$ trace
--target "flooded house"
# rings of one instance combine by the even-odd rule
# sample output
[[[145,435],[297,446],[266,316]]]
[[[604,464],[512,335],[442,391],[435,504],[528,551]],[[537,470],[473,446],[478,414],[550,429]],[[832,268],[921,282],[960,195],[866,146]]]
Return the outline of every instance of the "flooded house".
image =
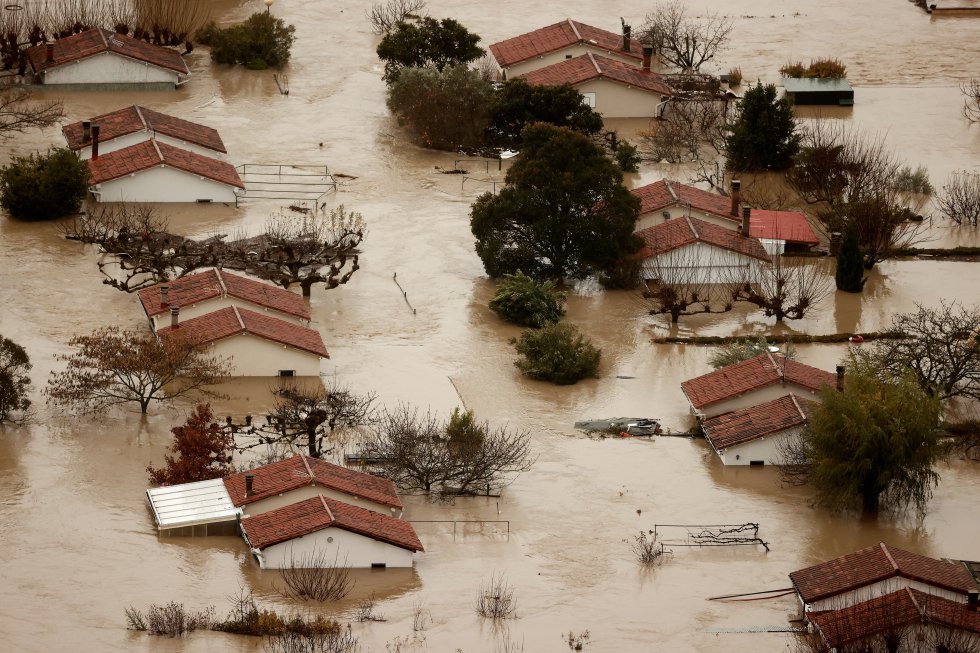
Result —
[[[171,320],[171,308],[179,307],[179,318],[185,320],[192,319],[213,311],[233,306],[267,314],[303,326],[310,326],[310,311],[307,302],[298,294],[279,287],[220,269],[212,269],[154,285],[139,291],[138,298],[153,331],[168,325]]]
[[[325,567],[337,565],[355,568],[412,567],[415,552],[425,551],[413,527],[408,521],[368,510],[319,495],[259,515],[242,517],[240,524],[241,532],[259,565],[262,569],[276,569],[294,567]]]
[[[158,336],[163,339],[181,338],[207,349],[209,354],[231,359],[232,376],[278,377],[319,377],[321,369],[321,361],[330,357],[319,332],[283,319],[232,305],[185,321],[180,320],[180,307],[170,307],[171,325],[157,330]]]
[[[591,53],[634,67],[640,66],[643,60],[641,43],[631,37],[630,30],[624,24],[623,35],[569,19],[492,44],[488,48],[503,72],[505,79],[513,78],[550,65]]]
[[[235,168],[227,162],[167,144],[153,138],[104,154],[99,153],[100,135],[98,126],[92,126],[91,156],[88,160],[91,177],[90,195],[98,202],[218,203],[236,204],[245,191],[245,186]]]
[[[218,131],[207,126],[155,111],[139,105],[133,105],[82,121],[73,122],[63,127],[62,132],[68,147],[84,160],[92,157],[92,125],[100,127],[98,148],[101,155],[152,139],[158,142],[184,149],[203,156],[219,158],[228,153]]]
[[[706,440],[725,465],[785,465],[784,447],[801,433],[806,425],[814,402],[791,393],[777,399],[720,415],[706,420],[701,424]]]
[[[25,50],[29,74],[33,83],[65,89],[94,90],[172,90],[189,81],[190,71],[180,54],[173,49],[155,45],[101,28],[93,28],[55,41],[34,46]]]
[[[854,91],[845,78],[829,79],[807,78],[783,78],[782,83],[784,87],[786,99],[796,105],[825,105],[852,106],[854,102]]]
[[[823,387],[843,384],[843,368],[838,368],[837,373],[828,372],[774,353],[764,353],[744,361],[721,368],[681,383],[681,388],[690,405],[691,413],[700,421],[777,399],[789,393],[805,398],[814,398]]]
[[[819,240],[805,214],[797,211],[779,211],[773,210],[751,209],[750,214],[749,234],[760,241],[770,255],[781,255],[785,253],[804,252],[819,244]]]
[[[737,230],[741,225],[740,183],[737,179],[732,182],[732,192],[730,198],[680,182],[663,179],[631,190],[631,194],[639,198],[641,202],[636,229],[638,231],[676,217],[693,217],[727,229]]]

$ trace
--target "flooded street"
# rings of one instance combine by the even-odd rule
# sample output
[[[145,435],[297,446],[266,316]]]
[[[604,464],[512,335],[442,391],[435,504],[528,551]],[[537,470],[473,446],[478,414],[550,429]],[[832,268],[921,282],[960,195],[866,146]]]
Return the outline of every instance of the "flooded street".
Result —
[[[636,293],[581,289],[569,298],[568,317],[603,349],[601,377],[564,388],[522,379],[512,364],[515,327],[503,324],[486,306],[494,291],[474,251],[468,216],[470,203],[490,185],[434,171],[453,166],[456,154],[423,150],[408,143],[384,107],[384,82],[362,1],[277,0],[272,11],[297,27],[287,96],[280,95],[270,73],[213,67],[203,47],[188,57],[193,80],[177,92],[65,94],[69,122],[135,103],[216,127],[234,163],[323,163],[349,176],[325,202],[361,212],[369,225],[359,270],[345,287],[312,292],[313,321],[331,354],[327,373],[356,391],[376,391],[382,404],[410,403],[444,413],[461,404],[494,423],[531,429],[537,463],[499,497],[439,503],[406,496],[407,520],[499,520],[483,526],[421,523],[416,526],[427,552],[417,556],[414,570],[358,571],[353,594],[324,612],[349,621],[357,602],[374,594],[386,622],[353,624],[364,651],[567,652],[566,633],[590,631],[589,651],[784,651],[791,642],[787,635],[709,632],[785,623],[796,610],[793,597],[741,603],[706,602],[708,596],[789,587],[788,572],[883,540],[927,555],[980,558],[980,464],[956,460],[940,466],[942,480],[923,520],[913,515],[870,523],[812,508],[809,489],[782,487],[773,468],[725,468],[702,440],[592,440],[572,430],[574,420],[629,414],[659,417],[671,428],[686,429],[690,421],[679,381],[708,372],[708,348],[652,344],[652,338],[672,333],[710,335],[874,331],[887,326],[893,314],[946,300],[980,303],[977,262],[891,260],[875,268],[863,295],[831,295],[810,319],[779,325],[749,310],[683,319],[678,327],[648,315]],[[189,407],[153,408],[146,419],[126,408],[98,417],[71,418],[45,406],[40,392],[70,336],[104,325],[142,326],[146,321],[135,297],[102,285],[93,251],[63,239],[53,224],[17,222],[0,215],[0,333],[25,347],[32,358],[37,424],[0,433],[0,651],[262,651],[262,640],[207,632],[170,640],[125,630],[124,607],[176,601],[195,609],[214,604],[220,617],[241,587],[283,611],[308,609],[279,597],[275,572],[261,572],[239,538],[158,539],[145,505],[146,465],[161,463],[172,426],[183,421]],[[937,189],[955,169],[980,170],[980,127],[962,119],[959,84],[980,74],[980,15],[932,18],[907,1],[737,0],[723,3],[690,2],[695,13],[711,6],[735,18],[731,47],[712,72],[739,65],[747,80],[778,81],[777,68],[788,60],[833,56],[847,64],[856,106],[824,113],[881,135],[910,164],[926,166]],[[429,0],[430,15],[457,18],[488,44],[568,17],[616,31],[621,14],[638,27],[646,7],[579,1],[533,4],[508,0],[486,3]],[[770,548],[677,549],[665,566],[645,571],[635,561],[625,540],[657,524],[758,522]],[[251,203],[241,206],[162,206],[174,232],[192,235],[260,231],[277,204]],[[478,589],[494,573],[504,573],[516,591],[518,617],[495,628],[472,610]],[[215,403],[215,415],[261,414],[273,403],[266,380],[227,383],[232,399]],[[932,246],[980,245],[980,232],[938,220],[928,228]],[[64,143],[54,128],[3,143],[0,159]],[[839,345],[799,345],[799,360],[831,370],[847,349]],[[264,4],[215,1],[218,21],[241,20]],[[422,633],[412,633],[412,608],[422,603],[433,621]],[[629,182],[641,185],[673,172],[646,164]],[[475,162],[470,177],[501,180],[504,173]],[[417,313],[413,314],[392,278],[395,273]]]

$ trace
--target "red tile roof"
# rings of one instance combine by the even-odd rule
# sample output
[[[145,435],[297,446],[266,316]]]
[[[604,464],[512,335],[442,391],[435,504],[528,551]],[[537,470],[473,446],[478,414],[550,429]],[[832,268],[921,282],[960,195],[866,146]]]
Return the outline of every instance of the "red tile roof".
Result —
[[[655,211],[674,206],[685,206],[731,220],[736,224],[741,224],[741,218],[731,214],[731,199],[726,197],[675,181],[671,181],[664,179],[629,191],[641,199],[640,216]]]
[[[226,153],[225,147],[217,131],[212,128],[161,113],[140,106],[134,105],[116,111],[91,118],[91,124],[100,126],[100,140],[104,142],[126,135],[143,131],[161,134],[219,152]],[[91,144],[91,140],[83,141],[83,133],[82,120],[64,126],[62,131],[70,149],[78,150]]]
[[[757,238],[744,237],[736,231],[707,222],[697,218],[683,216],[671,219],[639,231],[634,234],[643,240],[645,244],[639,255],[643,258],[648,258],[699,242],[703,243],[765,261],[770,261],[769,256]]]
[[[161,165],[174,168],[228,185],[244,189],[244,184],[233,166],[226,162],[215,159],[149,139],[131,146],[100,155],[97,159],[89,159],[88,163],[92,175],[93,183],[102,183]]]
[[[425,551],[412,525],[407,521],[361,508],[320,495],[264,513],[242,518],[241,527],[251,546],[256,549],[261,549],[331,527],[366,536],[413,552]]]
[[[805,425],[813,402],[789,394],[783,397],[747,408],[717,416],[704,421],[702,425],[707,440],[717,450],[741,444],[794,427]]]
[[[722,368],[701,376],[682,382],[681,386],[684,393],[695,408],[700,409],[720,401],[727,400],[778,382],[782,380],[815,391],[819,390],[826,385],[835,385],[837,374],[824,371],[777,354],[765,353],[750,359]]]
[[[754,237],[787,241],[792,243],[815,244],[819,243],[818,239],[804,214],[796,211],[779,211],[752,209],[750,216],[750,235]]]
[[[622,51],[623,39],[622,35],[568,19],[561,22],[490,45],[489,49],[501,67],[505,68],[517,63],[578,44],[588,45],[642,62],[642,44],[638,41],[632,38],[630,52]]]
[[[300,295],[272,285],[220,270],[209,270],[139,290],[138,297],[148,317],[168,313],[172,306],[183,307],[226,295],[283,313],[307,320],[311,317],[309,307]],[[163,304],[160,289],[164,285],[168,286],[168,304]]]
[[[170,326],[158,330],[158,335],[164,339],[176,334],[198,345],[209,344],[237,334],[246,333],[312,353],[325,358],[330,358],[321,336],[317,331],[270,316],[236,306],[232,306],[181,322],[176,329]]]
[[[980,612],[969,609],[967,605],[910,588],[903,589],[837,610],[818,611],[809,613],[807,618],[818,627],[826,643],[832,648],[839,648],[849,644],[866,640],[880,633],[893,631],[915,624],[944,626],[973,633],[980,634]]]
[[[38,72],[105,52],[109,52],[144,62],[183,74],[190,74],[189,69],[179,53],[172,49],[147,43],[128,36],[97,28],[94,28],[71,36],[59,39],[54,42],[54,59],[50,63],[46,59],[46,44],[42,44],[26,49],[26,55],[34,71]]]
[[[965,595],[971,590],[977,589],[977,585],[970,574],[963,566],[931,558],[879,543],[865,549],[810,567],[792,572],[789,576],[804,602],[809,603],[834,596],[897,576],[916,581]]]
[[[290,458],[225,477],[224,483],[235,506],[241,506],[274,496],[308,485],[316,485],[398,509],[402,508],[393,483],[389,480],[330,463],[326,461],[301,454]],[[253,494],[246,497],[246,474],[253,475]]]
[[[589,53],[570,59],[564,60],[519,76],[530,84],[548,86],[570,85],[574,86],[595,79],[606,79],[664,96],[671,96],[671,91],[659,73],[648,71],[602,56]]]

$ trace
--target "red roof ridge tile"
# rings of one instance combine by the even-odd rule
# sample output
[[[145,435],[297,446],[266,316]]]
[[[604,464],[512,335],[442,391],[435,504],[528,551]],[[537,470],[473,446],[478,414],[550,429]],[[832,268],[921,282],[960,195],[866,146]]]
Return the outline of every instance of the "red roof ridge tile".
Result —
[[[323,507],[326,511],[329,519],[331,523],[336,521],[334,516],[326,502],[326,500],[323,494],[319,494],[320,501]]]
[[[583,40],[575,23],[571,18],[567,18],[566,20],[568,24],[572,30],[575,36],[578,41],[582,41]]]
[[[228,291],[224,280],[222,271],[220,269],[216,269],[215,272],[223,295],[228,295]]]
[[[879,542],[879,545],[884,554],[894,570],[897,572],[899,571],[899,566],[896,562],[888,549],[887,545],[883,542]]]
[[[676,192],[673,187],[673,185],[666,177],[663,181],[665,186],[671,195],[674,201],[676,202],[680,201],[678,196]]]
[[[98,32],[104,45],[108,50],[109,47],[109,43],[105,36],[105,31],[101,29],[98,29]]]
[[[149,126],[143,114],[139,105],[133,105],[133,106],[139,119],[143,125],[144,129],[149,129]]]
[[[596,71],[601,76],[603,72],[595,58],[592,52],[588,52],[588,56]]]
[[[316,484],[316,478],[314,473],[310,466],[306,456],[300,451],[300,457],[309,476],[311,480],[311,484]]]
[[[794,405],[798,412],[801,418],[805,421],[807,420],[807,416],[800,405],[799,401],[795,394],[790,393],[789,397],[790,396]]]
[[[163,162],[164,158],[158,146],[155,138],[149,139],[152,144],[155,151],[161,162]]]
[[[696,228],[692,221],[690,216],[684,216],[687,224],[692,234],[696,240],[700,240],[701,238]]]
[[[235,316],[242,331],[247,332],[248,331],[240,313],[237,306],[232,305],[232,308],[234,312]]]

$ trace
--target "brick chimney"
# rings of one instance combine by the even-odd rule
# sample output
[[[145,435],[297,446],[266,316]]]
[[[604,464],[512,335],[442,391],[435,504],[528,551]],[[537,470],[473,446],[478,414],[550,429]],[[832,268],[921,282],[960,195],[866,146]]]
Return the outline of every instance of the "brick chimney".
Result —
[[[168,297],[169,286],[166,284],[162,284],[160,287],[160,302],[162,306],[166,306],[169,304]]]
[[[179,324],[179,307],[173,305],[170,310],[171,314],[171,328],[178,328]]]
[[[82,121],[82,142],[87,143],[91,138],[91,121]]]
[[[46,45],[46,60],[45,58],[46,63],[50,63],[54,61],[54,43],[49,41]]]
[[[100,129],[99,125],[91,125],[91,136],[92,140],[91,149],[92,147],[91,158],[93,160],[97,160],[98,158],[99,135]]]
[[[836,388],[838,392],[842,392],[844,387],[845,367],[841,365],[837,365],[835,369],[836,373]]]
[[[653,50],[653,46],[649,44],[643,45],[642,56],[643,56],[642,63],[642,70],[646,72],[651,72],[651,65]]]
[[[625,23],[625,19],[621,18],[623,37],[623,41],[622,50],[625,52],[631,52],[631,32],[632,28],[631,25]]]
[[[254,474],[245,474],[245,497],[251,497],[253,493],[254,489]]]
[[[733,179],[731,183],[731,214],[737,218],[739,215],[740,193],[740,181],[737,179]]]
[[[751,207],[744,207],[742,211],[742,217],[741,232],[742,236],[747,237],[750,235],[750,229]]]

